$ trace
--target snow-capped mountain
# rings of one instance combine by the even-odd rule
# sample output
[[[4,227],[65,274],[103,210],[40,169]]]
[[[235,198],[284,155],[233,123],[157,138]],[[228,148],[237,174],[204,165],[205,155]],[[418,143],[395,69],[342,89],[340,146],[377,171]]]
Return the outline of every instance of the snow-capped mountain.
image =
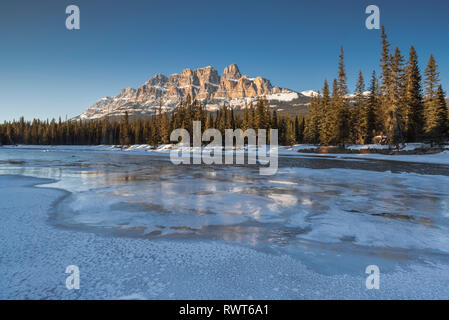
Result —
[[[216,70],[210,66],[193,70],[185,69],[179,74],[173,74],[168,77],[161,74],[157,74],[136,89],[132,88],[122,89],[116,97],[105,97],[100,99],[78,117],[76,119],[97,119],[106,116],[116,117],[123,116],[127,111],[130,116],[145,116],[154,114],[162,103],[162,111],[171,111],[184,99],[189,95],[201,103],[210,111],[216,110],[224,104],[233,107],[243,107],[260,97],[266,97],[272,107],[291,107],[306,106],[309,99],[306,95],[287,89],[274,86],[268,80],[261,77],[250,78],[241,74],[237,65],[233,64],[226,67],[221,77]]]
[[[303,91],[299,93],[303,95],[303,96],[310,97],[321,95],[320,93],[313,90],[305,90],[307,91]],[[345,95],[345,97],[349,99],[353,99],[358,94],[353,93]],[[370,91],[364,91],[363,94],[364,96],[368,96],[370,93]]]
[[[302,91],[301,94],[307,97],[311,97],[319,94],[317,93],[319,92],[315,92],[314,90],[305,90],[307,91]]]
[[[351,99],[355,98],[358,95],[355,93],[350,93],[352,94],[348,94],[347,93],[346,98]],[[371,92],[369,91],[365,91],[361,94],[366,97],[370,95]]]

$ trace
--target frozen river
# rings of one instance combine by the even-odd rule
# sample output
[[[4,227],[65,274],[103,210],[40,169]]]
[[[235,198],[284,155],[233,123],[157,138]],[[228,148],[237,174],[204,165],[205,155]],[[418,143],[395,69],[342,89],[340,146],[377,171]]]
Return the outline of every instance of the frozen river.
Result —
[[[114,264],[125,257],[114,256],[116,247],[124,246],[137,265],[123,271],[118,264],[109,292],[92,285],[74,297],[50,275],[47,279],[55,288],[46,294],[46,298],[114,298],[131,297],[154,298],[388,298],[449,298],[449,165],[415,163],[381,160],[343,159],[308,156],[285,156],[280,158],[278,173],[272,176],[261,176],[256,166],[240,166],[172,165],[167,155],[99,151],[86,147],[20,147],[0,149],[0,194],[2,231],[0,271],[24,281],[18,270],[30,268],[21,258],[20,244],[6,236],[21,228],[19,218],[13,221],[6,217],[20,211],[23,217],[34,214],[26,209],[27,202],[40,201],[36,194],[49,195],[47,207],[42,207],[42,228],[56,237],[73,237],[76,250],[91,250],[77,255],[81,265],[95,258],[78,256],[98,254],[99,265],[109,262]],[[0,298],[30,297],[40,299],[38,288],[13,287],[14,279],[0,281]],[[381,289],[368,291],[365,286],[365,267],[376,264],[381,270]],[[176,256],[173,264],[157,261],[164,266],[154,281],[154,270],[149,274],[142,275],[147,259],[174,258],[168,252]],[[66,259],[51,251],[56,249],[42,247],[35,252],[35,263],[45,264],[39,257],[46,256],[46,265]],[[92,265],[88,267],[94,282],[106,281],[108,268],[98,270]],[[177,268],[177,264],[188,264],[203,258],[205,263],[186,276],[187,271]],[[111,241],[109,245],[82,249],[87,238],[97,243]],[[184,286],[199,281],[203,282],[201,292],[186,290]],[[240,280],[239,284],[232,283],[223,265]],[[36,230],[20,230],[40,241]],[[154,285],[149,288],[138,284],[144,278]],[[117,285],[121,278],[132,279],[126,284]]]

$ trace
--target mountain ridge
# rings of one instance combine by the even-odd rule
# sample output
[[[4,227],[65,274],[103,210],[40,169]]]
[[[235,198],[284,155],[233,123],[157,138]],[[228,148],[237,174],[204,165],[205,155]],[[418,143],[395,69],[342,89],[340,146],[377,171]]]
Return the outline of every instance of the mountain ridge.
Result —
[[[141,117],[150,116],[158,111],[160,105],[163,112],[170,112],[179,105],[181,101],[189,95],[194,99],[201,102],[207,111],[215,111],[224,104],[233,108],[243,108],[261,97],[265,97],[273,108],[282,108],[306,107],[309,101],[309,97],[293,90],[272,85],[269,80],[259,76],[252,78],[242,74],[235,63],[226,67],[220,77],[216,69],[210,66],[194,69],[187,68],[178,73],[168,76],[158,73],[149,79],[137,88],[124,88],[114,97],[107,96],[100,99],[75,119],[88,120],[99,119],[105,117],[122,117],[126,112],[133,117]]]

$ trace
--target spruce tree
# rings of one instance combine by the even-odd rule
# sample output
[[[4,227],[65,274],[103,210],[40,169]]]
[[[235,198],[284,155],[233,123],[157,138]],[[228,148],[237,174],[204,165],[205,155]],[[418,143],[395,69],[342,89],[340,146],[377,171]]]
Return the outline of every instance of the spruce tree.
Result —
[[[277,129],[279,125],[278,120],[278,115],[277,110],[273,110],[273,112],[271,122],[271,128],[276,129]]]
[[[253,103],[251,101],[249,112],[248,124],[248,128],[249,128],[253,129],[257,131],[257,128],[255,122],[256,115],[254,114],[256,113],[255,110]]]
[[[405,122],[407,140],[413,142],[422,137],[423,125],[424,125],[423,102],[421,82],[421,77],[418,64],[418,59],[417,54],[413,46],[411,46],[407,63],[405,70]]]
[[[319,143],[320,134],[321,120],[322,122],[321,111],[320,99],[319,95],[313,95],[311,98],[309,107],[308,118],[305,130],[305,138],[307,142],[315,144]],[[286,123],[282,123],[282,124],[286,130]],[[287,140],[287,134],[286,136],[285,140]]]
[[[285,120],[285,144],[290,146],[296,143],[295,137],[294,122],[287,116]]]
[[[445,133],[447,118],[445,115],[445,104],[443,105],[441,100],[444,100],[444,93],[439,83],[439,74],[437,65],[433,55],[431,53],[425,72],[425,77],[424,82],[425,88],[424,111],[424,132],[427,138],[434,142],[440,142],[442,133]]]
[[[246,131],[249,127],[249,109],[247,105],[246,103],[243,112],[243,117],[241,129],[244,131]]]
[[[208,115],[206,115],[206,119],[205,123],[204,130],[208,130],[209,129],[212,127],[212,121],[213,123],[212,116],[211,114]]]
[[[123,145],[128,145],[130,144],[129,129],[129,124],[128,113],[129,112],[125,111],[125,114],[120,126],[120,144]]]
[[[322,120],[320,126],[320,143],[324,145],[329,145],[333,139],[333,135],[332,131],[335,121],[335,112],[330,96],[330,92],[327,80],[325,80],[322,91],[321,107],[322,109]]]
[[[379,86],[377,77],[375,71],[373,71],[370,84],[369,90],[369,94],[367,98],[365,111],[363,115],[364,119],[364,124],[366,128],[366,132],[365,143],[372,143],[373,139],[377,132],[381,131],[382,126],[378,122],[376,115],[376,110],[378,110],[380,106],[379,91]]]
[[[381,101],[380,107],[377,112],[378,124],[381,125],[380,131],[383,132],[384,130],[384,126],[386,121],[385,117],[389,106],[391,102],[390,100],[391,96],[391,91],[390,93],[391,85],[391,66],[390,51],[389,49],[390,45],[388,41],[384,26],[382,26],[381,31],[382,46],[381,59],[380,58],[381,66],[381,83],[380,87]]]
[[[351,120],[352,136],[352,140],[357,143],[361,144],[365,144],[368,140],[368,110],[366,100],[364,93],[365,89],[365,85],[363,76],[362,71],[359,71],[359,75],[358,80],[356,85],[355,96],[355,107],[351,115],[352,121]]]
[[[438,117],[440,120],[441,135],[447,138],[449,131],[448,133],[449,125],[449,120],[448,118],[449,114],[445,96],[446,96],[441,84],[439,87],[437,91],[438,113]]]
[[[389,144],[398,146],[400,143],[404,142],[404,86],[403,67],[403,58],[398,47],[396,47],[394,56],[390,56],[390,79],[388,93],[388,105],[386,105],[385,122],[385,131]]]
[[[349,115],[348,102],[346,96],[348,92],[346,80],[347,78],[345,70],[344,57],[343,47],[341,47],[341,52],[339,57],[338,78],[338,92],[336,98],[337,129],[337,143],[345,144],[348,140],[350,131],[349,130]]]

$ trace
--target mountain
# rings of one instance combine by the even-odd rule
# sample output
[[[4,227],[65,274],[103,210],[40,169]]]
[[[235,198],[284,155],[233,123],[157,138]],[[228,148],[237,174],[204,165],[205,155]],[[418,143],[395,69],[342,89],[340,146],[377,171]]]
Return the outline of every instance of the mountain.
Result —
[[[308,97],[311,97],[315,95],[318,95],[318,93],[313,90],[305,90],[307,91],[302,91],[301,94]]]
[[[270,81],[261,77],[250,78],[241,74],[237,64],[226,66],[221,77],[213,67],[209,66],[193,70],[188,68],[177,74],[173,74],[168,77],[162,74],[157,74],[137,88],[126,88],[121,90],[116,97],[103,97],[75,119],[89,120],[101,118],[105,116],[113,117],[122,117],[127,111],[130,117],[142,117],[149,116],[158,111],[160,103],[164,112],[172,111],[178,104],[189,95],[201,103],[209,111],[215,111],[224,104],[239,109],[261,97],[267,98],[271,107],[289,112],[295,111],[305,111],[310,100],[309,96],[287,89],[273,86]]]

